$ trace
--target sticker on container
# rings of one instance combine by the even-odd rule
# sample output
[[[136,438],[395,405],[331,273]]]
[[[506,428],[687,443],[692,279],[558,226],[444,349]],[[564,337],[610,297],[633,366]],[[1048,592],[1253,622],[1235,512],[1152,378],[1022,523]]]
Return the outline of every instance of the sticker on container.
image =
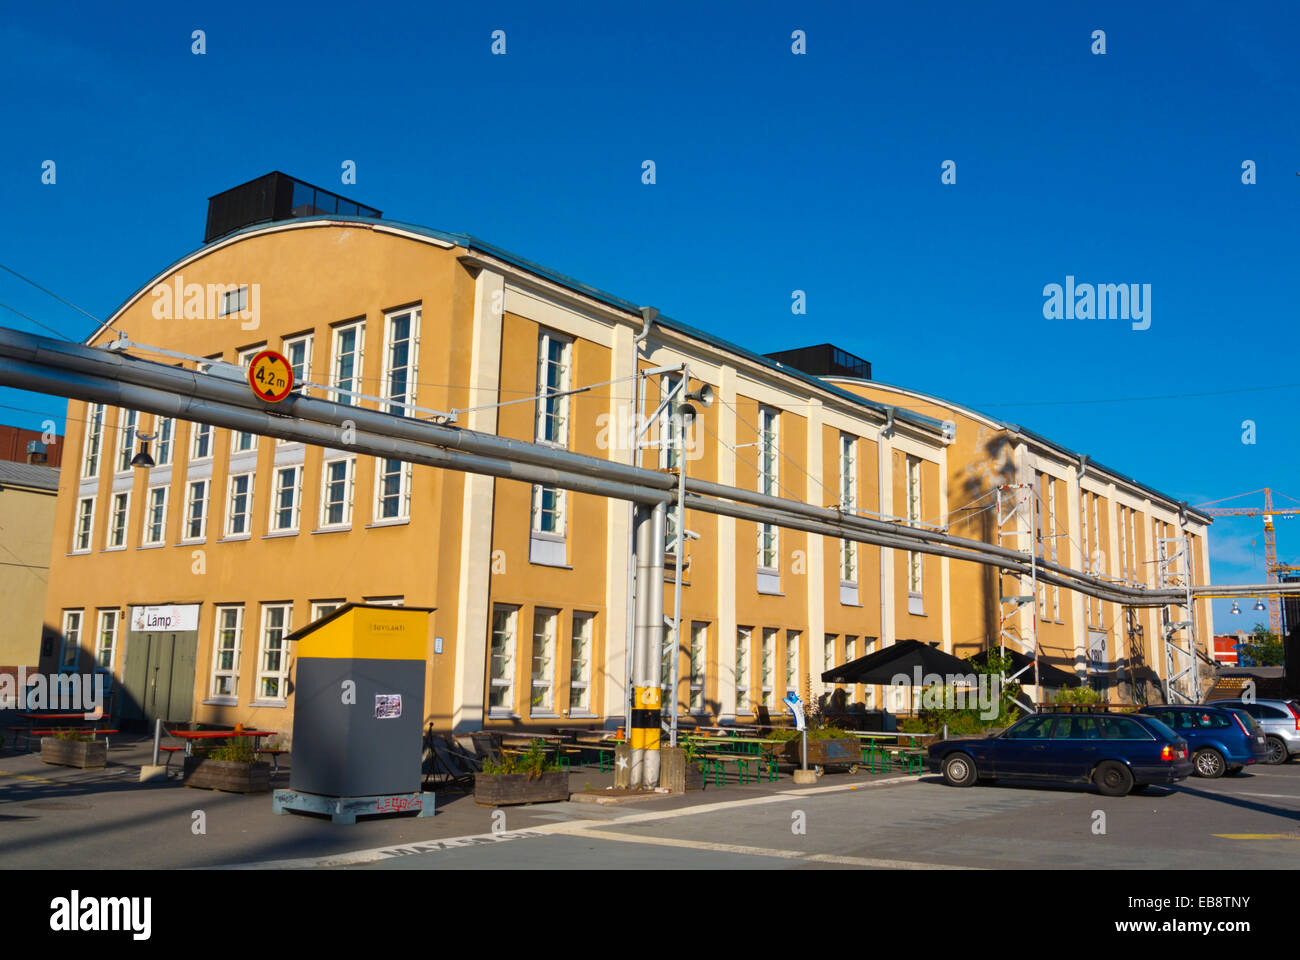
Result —
[[[375,719],[387,719],[400,717],[402,710],[402,695],[375,695]]]

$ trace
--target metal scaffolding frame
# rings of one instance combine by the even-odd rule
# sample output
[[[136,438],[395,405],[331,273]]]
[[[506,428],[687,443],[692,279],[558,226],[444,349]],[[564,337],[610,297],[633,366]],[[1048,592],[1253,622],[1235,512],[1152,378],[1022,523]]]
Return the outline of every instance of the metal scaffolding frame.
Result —
[[[999,649],[1004,656],[1008,639],[1021,652],[1032,656],[1032,661],[1008,676],[1004,671],[1001,678],[1004,686],[1032,669],[1036,700],[1039,686],[1038,613],[1038,591],[1039,583],[1036,545],[1037,499],[1032,483],[1017,483],[998,486],[996,508],[998,545],[1002,545],[1003,540],[1015,538],[1015,550],[1027,554],[1027,569],[1017,570],[1000,567],[998,571],[999,605]],[[1033,605],[1028,619],[1029,637],[1024,636],[1024,606]],[[1036,712],[1035,702],[1018,699],[1017,703],[1030,712]],[[1029,548],[1026,552],[1022,546],[1024,537],[1029,537]]]
[[[1192,570],[1189,538],[1185,537],[1158,538],[1158,589],[1184,588],[1184,598],[1180,601],[1167,603],[1161,607],[1161,640],[1163,649],[1164,677],[1164,697],[1166,702],[1200,703],[1201,685],[1196,659],[1196,628],[1192,592]],[[1186,691],[1187,683],[1178,683],[1191,674],[1190,694]],[[1185,647],[1175,638],[1175,634],[1184,634]]]

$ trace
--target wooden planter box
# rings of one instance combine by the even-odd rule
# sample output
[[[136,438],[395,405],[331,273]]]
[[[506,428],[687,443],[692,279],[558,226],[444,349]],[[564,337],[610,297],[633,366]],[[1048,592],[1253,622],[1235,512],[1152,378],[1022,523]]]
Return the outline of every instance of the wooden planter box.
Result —
[[[665,746],[661,748],[661,770],[660,785],[675,793],[680,793],[693,790],[701,790],[705,788],[705,777],[701,766],[703,761],[698,759],[687,763],[685,750],[681,747],[673,748]]]
[[[533,779],[526,774],[490,774],[476,773],[474,777],[474,799],[477,804],[493,807],[507,805],[567,801],[569,797],[569,774],[567,770],[543,772],[539,778]]]
[[[810,739],[808,741],[807,761],[810,768],[814,766],[845,766],[862,763],[862,752],[857,738],[823,739]],[[783,761],[799,766],[802,759],[802,737],[786,742],[782,748],[781,757]]]
[[[44,763],[82,768],[104,768],[107,763],[107,742],[102,740],[86,741],[66,740],[53,737],[41,737],[41,745],[40,758]]]
[[[184,781],[186,786],[240,793],[253,793],[270,792],[270,765],[263,762],[246,763],[216,760],[200,757],[188,756],[184,762]]]

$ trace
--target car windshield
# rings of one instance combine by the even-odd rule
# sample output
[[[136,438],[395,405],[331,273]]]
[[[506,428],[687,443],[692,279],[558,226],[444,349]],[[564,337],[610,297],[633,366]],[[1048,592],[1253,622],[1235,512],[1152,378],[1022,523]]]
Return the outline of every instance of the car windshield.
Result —
[[[1172,741],[1176,741],[1181,739],[1179,735],[1170,727],[1159,719],[1148,715],[1143,718],[1147,725],[1155,731],[1161,737]]]

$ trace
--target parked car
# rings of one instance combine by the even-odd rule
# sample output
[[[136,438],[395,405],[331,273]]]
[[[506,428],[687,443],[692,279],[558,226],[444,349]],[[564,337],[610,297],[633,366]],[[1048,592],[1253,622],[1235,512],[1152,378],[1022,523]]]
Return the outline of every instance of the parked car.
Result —
[[[1156,717],[1188,742],[1195,775],[1206,778],[1215,778],[1238,773],[1248,765],[1267,761],[1268,749],[1264,732],[1248,713],[1242,710],[1214,705],[1166,705],[1145,706],[1140,714]]]
[[[928,748],[928,766],[932,773],[941,773],[948,784],[965,788],[980,781],[1013,780],[1093,784],[1102,795],[1121,796],[1146,789],[1151,784],[1178,782],[1192,774],[1187,741],[1153,716],[1074,712],[1047,712],[1029,715],[997,735],[979,738],[958,738],[939,741]]]
[[[1268,751],[1267,763],[1280,764],[1300,753],[1300,709],[1293,701],[1277,699],[1258,699],[1248,703],[1238,699],[1213,701],[1205,705],[1223,708],[1228,707],[1245,711],[1264,729]]]

